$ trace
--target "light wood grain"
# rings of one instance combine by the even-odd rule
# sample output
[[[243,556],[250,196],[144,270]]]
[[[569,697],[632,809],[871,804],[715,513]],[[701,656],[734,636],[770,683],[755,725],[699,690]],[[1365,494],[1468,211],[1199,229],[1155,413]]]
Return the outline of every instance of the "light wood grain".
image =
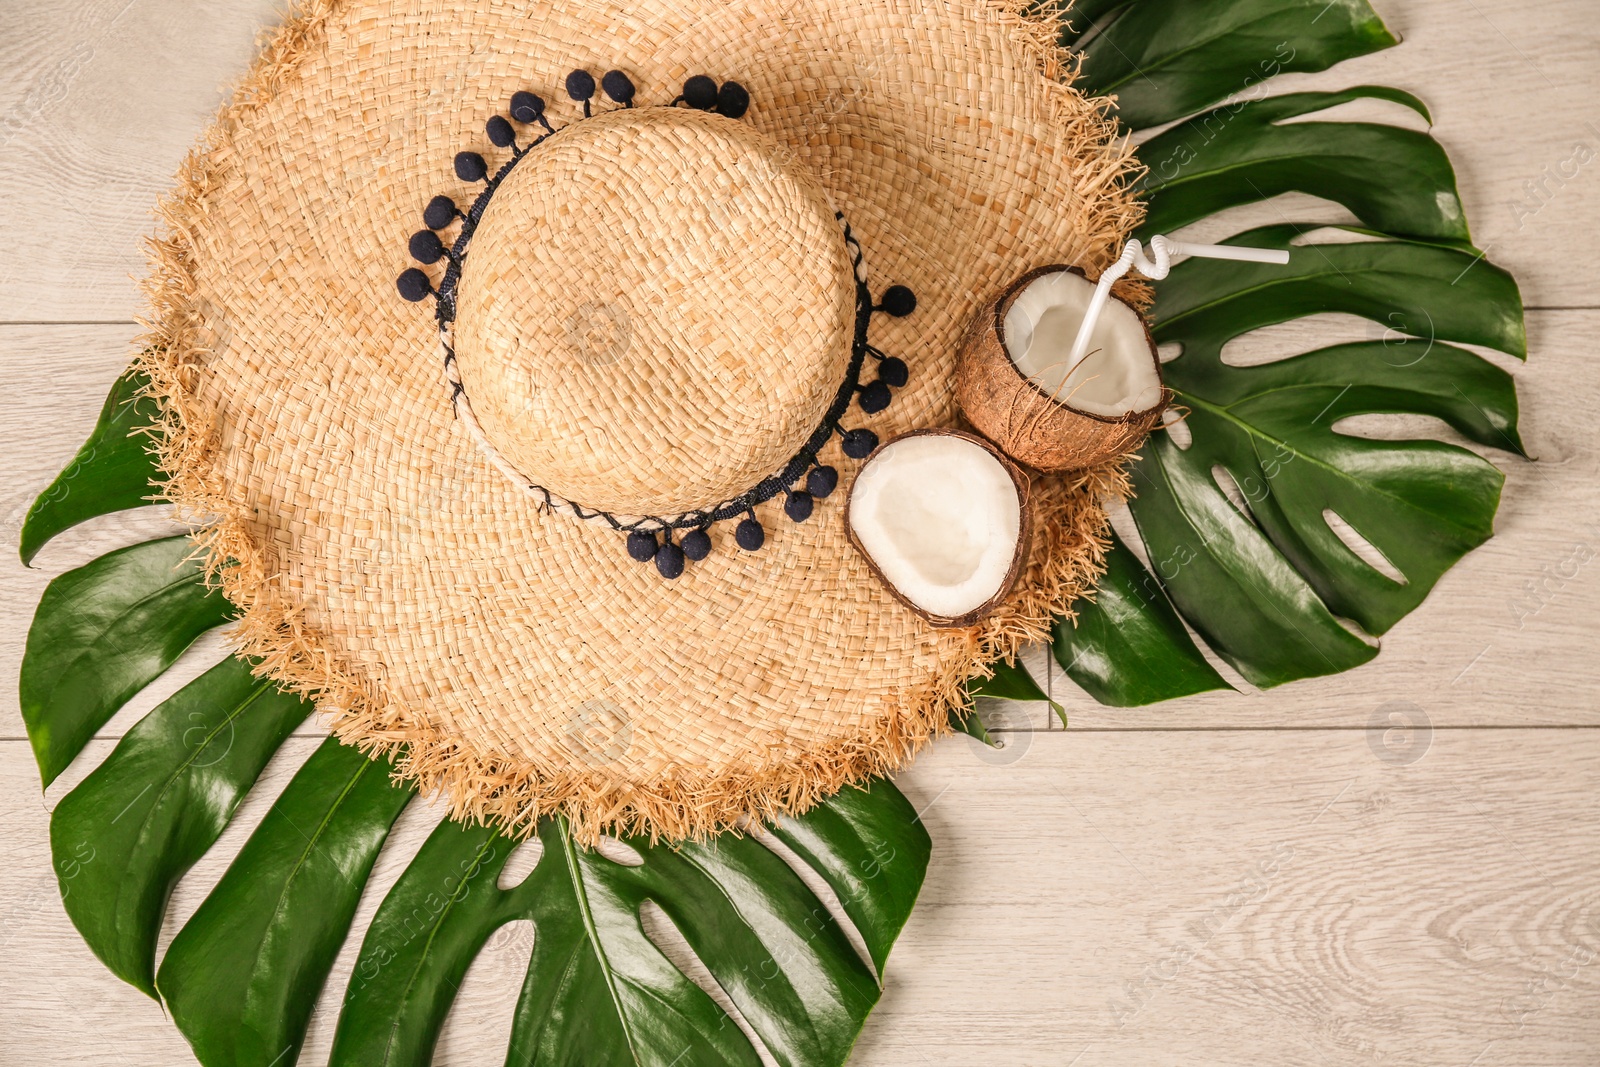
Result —
[[[1600,811],[1590,785],[1600,762],[1600,735],[1586,731],[1435,733],[1421,758],[1404,766],[1376,760],[1363,735],[1346,733],[1036,735],[1026,756],[1011,767],[974,770],[960,751],[942,750],[902,780],[937,842],[960,842],[938,852],[923,899],[892,962],[889,994],[858,1049],[858,1064],[1069,1064],[1113,1064],[1592,1063],[1600,1040],[1600,907],[1592,842]]]
[[[168,186],[183,156],[223,99],[223,89],[246,69],[257,32],[282,14],[281,0],[78,0],[45,4],[7,4],[0,8],[0,203],[14,253],[0,263],[0,321],[133,319],[138,295],[131,277],[144,271],[140,240],[151,226],[150,209]]]
[[[851,1062],[860,1065],[1070,1064],[1219,1064],[1473,1064],[1589,1065],[1600,1045],[1600,895],[1593,844],[1600,827],[1600,731],[1442,730],[1418,742],[1412,763],[1381,761],[1362,732],[1036,734],[1009,766],[991,766],[965,738],[945,742],[900,779],[937,844],[924,896],[890,962],[888,992]],[[181,1041],[156,1006],[108,976],[66,922],[49,871],[46,822],[25,744],[0,743],[5,958],[30,962],[7,986],[7,1063],[117,1062],[136,1067],[189,1063]],[[525,928],[506,932],[475,968],[437,1064],[499,1062],[529,941]],[[187,918],[313,741],[292,741],[219,845],[180,886],[172,918]],[[362,900],[358,930],[438,815],[419,808],[406,814]],[[325,994],[303,1063],[323,1062],[336,992]],[[357,946],[342,952],[331,986],[342,989]]]

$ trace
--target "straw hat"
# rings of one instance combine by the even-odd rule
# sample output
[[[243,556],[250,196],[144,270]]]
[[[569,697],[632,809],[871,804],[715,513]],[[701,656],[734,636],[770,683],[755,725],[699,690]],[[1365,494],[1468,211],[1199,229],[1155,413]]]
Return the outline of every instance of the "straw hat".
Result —
[[[241,610],[237,646],[283,685],[318,696],[343,740],[398,756],[397,774],[444,793],[453,813],[525,832],[542,814],[563,813],[584,840],[612,830],[682,838],[809,806],[847,783],[896,768],[942,731],[969,678],[1038,637],[1098,572],[1104,495],[1125,491],[1117,467],[1033,478],[1034,538],[1021,583],[998,611],[966,629],[936,629],[895,600],[851,545],[842,520],[844,489],[872,445],[911,430],[958,425],[953,390],[957,347],[976,310],[1033,266],[1064,262],[1098,274],[1138,218],[1127,184],[1133,162],[1101,105],[1067,86],[1058,14],[1017,0],[532,0],[312,0],[281,30],[184,168],[153,249],[151,330],[142,362],[165,412],[158,436],[171,499],[209,522],[199,535],[217,581]]]

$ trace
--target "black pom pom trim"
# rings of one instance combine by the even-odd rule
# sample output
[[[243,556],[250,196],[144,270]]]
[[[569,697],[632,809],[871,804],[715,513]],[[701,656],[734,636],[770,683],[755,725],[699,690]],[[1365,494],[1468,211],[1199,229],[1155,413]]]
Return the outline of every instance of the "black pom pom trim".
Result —
[[[542,122],[546,104],[540,96],[528,91],[518,91],[511,97],[509,110],[512,118],[521,123],[527,124]]]
[[[909,382],[909,369],[904,360],[898,357],[884,357],[879,364],[879,379],[887,385],[894,388],[904,387]]]
[[[711,553],[712,543],[709,534],[704,530],[694,530],[685,535],[681,542],[681,547],[684,554],[689,560],[697,562],[705,559]]]
[[[739,547],[747,551],[759,551],[765,543],[765,532],[759,521],[753,515],[740,522],[735,531],[735,539]]]
[[[515,132],[510,122],[503,116],[495,115],[488,120],[485,128],[486,134],[491,143],[497,147],[503,148],[512,146],[515,141]]]
[[[658,551],[659,543],[656,535],[650,532],[634,531],[627,536],[627,550],[630,557],[639,563],[647,562],[655,558]]]
[[[716,109],[719,113],[729,118],[738,119],[747,113],[751,102],[748,91],[737,82],[730,81],[723,84],[717,94]]]
[[[814,509],[814,500],[811,494],[804,490],[799,490],[790,493],[785,503],[785,513],[790,520],[796,523],[802,523],[806,521],[812,516]]]
[[[908,287],[901,285],[895,285],[886,290],[877,309],[896,317],[907,317],[915,311],[917,304],[916,296]]]
[[[409,268],[397,277],[397,289],[402,298],[413,303],[418,302],[435,292],[426,273],[417,268]]]
[[[635,97],[636,90],[634,84],[624,72],[617,70],[613,70],[605,73],[602,78],[601,85],[607,96],[615,102],[626,105],[631,105]]]
[[[445,255],[445,246],[437,234],[432,229],[424,229],[413,234],[409,242],[409,251],[412,258],[425,265],[437,263]]]
[[[581,102],[589,102],[595,94],[596,85],[595,78],[587,71],[580,68],[571,72],[565,80],[565,87],[570,99]]]
[[[842,449],[847,457],[858,460],[867,458],[878,446],[878,437],[874,431],[867,429],[857,429],[844,432],[841,444]]]
[[[718,106],[719,94],[717,83],[707,75],[695,75],[686,80],[683,87],[682,99],[689,107],[699,110],[712,110]]]
[[[889,387],[885,382],[879,380],[862,387],[858,399],[858,403],[862,411],[868,414],[876,414],[886,409],[890,404],[892,397]]]
[[[466,182],[477,182],[485,180],[488,174],[487,165],[482,155],[474,152],[461,152],[454,158],[454,170],[459,179]]]
[[[450,197],[443,195],[433,197],[424,209],[423,218],[425,225],[434,230],[442,229],[448,226],[459,213],[457,206]]]
[[[806,485],[807,490],[814,498],[821,499],[828,498],[838,487],[838,472],[834,467],[824,465],[813,468],[808,475]]]
[[[668,541],[661,545],[654,558],[658,573],[665,579],[672,580],[681,576],[685,568],[685,554],[681,547]]]

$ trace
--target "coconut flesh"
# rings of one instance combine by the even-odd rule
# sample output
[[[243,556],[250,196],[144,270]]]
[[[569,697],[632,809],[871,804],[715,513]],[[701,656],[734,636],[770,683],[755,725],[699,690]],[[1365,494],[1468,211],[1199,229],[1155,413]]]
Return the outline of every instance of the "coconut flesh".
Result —
[[[1118,300],[1108,300],[1092,332],[1085,354],[1075,365],[1069,357],[1096,287],[1081,275],[1064,270],[1040,275],[1024,287],[1004,316],[1004,341],[1008,354],[1020,373],[1047,396],[1084,413],[1112,419],[1154,408],[1162,398],[1162,385],[1143,321],[1132,307]]]
[[[926,431],[902,436],[878,449],[860,469],[850,494],[846,517],[851,539],[897,598],[937,625],[969,625],[997,606],[1014,583],[1024,558],[1029,524],[1022,476],[985,441],[953,431]]]
[[[1137,309],[1110,294],[1080,358],[1072,358],[1076,337],[1097,287],[1073,268],[1050,265],[1023,275],[977,315],[958,355],[955,400],[972,426],[1016,463],[1044,472],[1084,470],[1134,452],[1159,420],[1169,397],[1162,384],[1156,347]]]

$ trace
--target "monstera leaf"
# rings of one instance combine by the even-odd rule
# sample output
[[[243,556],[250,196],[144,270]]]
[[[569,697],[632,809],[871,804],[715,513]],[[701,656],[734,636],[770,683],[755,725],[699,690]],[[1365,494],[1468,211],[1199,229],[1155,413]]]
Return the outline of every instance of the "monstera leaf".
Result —
[[[66,767],[93,733],[141,689],[164,673],[201,633],[227,622],[232,608],[223,597],[206,589],[199,566],[189,559],[194,547],[181,536],[133,546],[107,555],[55,579],[46,589],[29,632],[19,684],[22,713],[46,786]]]
[[[1287,121],[1359,100],[1385,100],[1411,109],[1425,119],[1432,119],[1426,107],[1411,94],[1372,85],[1338,92],[1306,92],[1245,101],[1208,112],[1173,127],[1141,145],[1139,158],[1149,170],[1142,184],[1150,199],[1143,234],[1169,233],[1224,209],[1292,191],[1313,194],[1345,206],[1367,225],[1379,231],[1465,244],[1470,237],[1450,164],[1441,146],[1425,134],[1396,126],[1351,122]]]
[[[1233,244],[1292,249],[1289,267],[1190,260],[1154,288],[1153,335],[1179,352],[1163,369],[1183,417],[1184,442],[1158,432],[1133,469],[1132,513],[1147,563],[1119,539],[1099,594],[1074,606],[1078,621],[1057,624],[1053,651],[1064,670],[1095,699],[1121,706],[1150,703],[1226,686],[1189,634],[1191,629],[1250,683],[1261,688],[1349,669],[1377,655],[1377,638],[1420,603],[1448,568],[1491,535],[1503,476],[1492,464],[1467,449],[1430,440],[1368,440],[1340,427],[1341,420],[1368,414],[1432,415],[1478,445],[1521,455],[1514,384],[1509,374],[1450,340],[1526,357],[1521,299],[1514,281],[1472,247],[1452,168],[1441,147],[1426,133],[1366,122],[1299,121],[1307,115],[1365,98],[1429,114],[1411,94],[1375,86],[1264,97],[1251,90],[1267,73],[1314,69],[1395,43],[1365,2],[1134,0],[1092,4],[1068,43],[1082,42],[1087,85],[1119,96],[1117,114],[1134,130],[1185,119],[1146,140],[1139,150],[1150,209],[1141,236],[1172,232],[1223,210],[1295,191],[1338,202],[1362,221],[1357,243],[1320,241],[1314,227],[1285,224],[1237,234]],[[1329,311],[1365,317],[1380,326],[1385,340],[1329,345],[1260,365],[1232,366],[1223,356],[1228,343],[1258,329]],[[1186,119],[1194,111],[1241,92],[1243,97]]]
[[[628,842],[634,855],[621,861],[575,847],[559,820],[546,821],[539,833],[540,857],[528,878],[509,890],[496,885],[515,844],[484,828],[442,822],[385,901],[368,931],[339,1023],[332,1062],[353,1067],[428,1063],[449,1003],[469,963],[497,927],[517,919],[533,920],[535,947],[514,1019],[508,1063],[670,1064],[760,1064],[755,1048],[710,996],[686,977],[642,931],[641,909],[652,901],[683,937],[778,1064],[843,1063],[880,991],[874,968],[880,971],[914,901],[929,843],[910,806],[886,781],[867,790],[849,789],[824,806],[770,830],[830,885],[866,944],[868,959],[859,956],[840,927],[787,864],[756,838],[725,835],[710,843],[651,848],[638,839]]]
[[[1082,51],[1079,86],[1092,95],[1116,95],[1122,120],[1135,129],[1154,127],[1188,115],[1228,95],[1246,90],[1284,71],[1321,71],[1339,62],[1399,43],[1364,0],[1182,0],[1091,0],[1075,5],[1066,44]]]
[[[1136,705],[1226,687],[1193,634],[1253,684],[1266,686],[1355,666],[1376,654],[1375,638],[1415,607],[1459,556],[1490,536],[1502,477],[1474,452],[1431,440],[1369,440],[1341,430],[1341,420],[1373,412],[1432,415],[1477,445],[1521,453],[1511,377],[1459,344],[1524,355],[1521,309],[1515,283],[1473,249],[1448,159],[1429,135],[1388,125],[1306,119],[1345,102],[1372,98],[1427,114],[1415,97],[1379,86],[1263,97],[1255,87],[1281,71],[1313,71],[1396,43],[1364,0],[1082,0],[1065,44],[1083,49],[1083,86],[1119,97],[1119,117],[1132,131],[1175,123],[1143,144],[1149,234],[1183,227],[1226,209],[1298,190],[1344,205],[1363,225],[1332,243],[1309,227],[1276,226],[1237,235],[1239,244],[1293,248],[1289,268],[1183,263],[1157,289],[1155,336],[1181,353],[1165,367],[1187,434],[1155,437],[1134,469],[1136,541],[1113,540],[1099,591],[1055,627],[1054,656],[1091,697],[1112,705]],[[841,1065],[878,997],[886,961],[922,884],[931,845],[916,813],[888,781],[879,781],[752,834],[672,847],[635,839],[598,852],[578,847],[556,819],[522,845],[485,828],[441,822],[376,910],[342,1000],[332,1057],[335,1065],[426,1065],[466,970],[499,926],[527,919],[537,936],[514,1016],[507,1063]],[[230,658],[159,704],[55,807],[50,832],[67,912],[91,948],[119,976],[164,1003],[205,1067],[287,1067],[298,1060],[308,1021],[396,819],[412,798],[379,764],[328,740],[302,766],[160,961],[157,944],[172,888],[216,843],[273,756],[313,711]],[[30,629],[20,684],[25,722],[46,784],[78,757],[92,734],[231,610],[203,581],[182,537],[112,552],[51,582]],[[137,375],[118,380],[88,444],[28,513],[20,544],[24,562],[72,525],[146,502],[160,483],[141,432],[154,420]],[[1260,328],[1331,310],[1370,318],[1387,340],[1327,345],[1247,368],[1224,358],[1229,342]],[[1020,700],[1047,699],[1020,666],[1002,664],[971,693]],[[514,849],[540,850],[530,875],[503,886]],[[693,980],[667,929],[691,951],[714,985]],[[842,915],[825,905],[801,874],[829,887]],[[981,721],[969,713],[951,723],[985,739]]]
[[[143,374],[130,371],[117,381],[105,403],[95,429],[72,462],[33,503],[25,517],[20,536],[20,553],[23,564],[31,564],[39,549],[58,534],[86,520],[115,511],[136,508],[148,503],[159,491],[160,474],[147,456],[145,431],[157,421],[156,402],[143,394],[149,382]]]
[[[988,678],[970,680],[967,687],[969,697],[982,697],[1019,702],[1047,702],[1065,728],[1068,723],[1067,714],[1063,706],[1050,698],[1021,664],[1013,661],[997,661],[991,665],[992,673]],[[999,743],[992,738],[976,710],[970,706],[962,709],[952,709],[949,715],[949,723],[953,730],[962,732],[991,747],[998,747]]]
[[[878,781],[751,835],[675,847],[628,840],[637,864],[621,863],[575,845],[557,819],[539,826],[543,857],[520,887],[500,891],[495,883],[517,843],[486,829],[442,823],[389,894],[370,926],[338,1026],[334,1063],[426,1065],[463,974],[496,927],[531,918],[537,942],[515,1018],[509,1062],[759,1064],[760,1048],[782,1065],[842,1064],[880,992],[880,975],[919,891],[932,845],[913,808],[888,781]],[[214,844],[269,761],[313,708],[253,675],[249,663],[228,658],[147,714],[52,813],[51,836],[67,912],[91,948],[118,976],[164,1002],[204,1065],[269,1065],[295,1063],[312,1013],[390,828],[413,794],[391,782],[385,765],[329,739],[301,767],[157,966],[157,942],[172,888]],[[21,677],[26,719],[46,783],[77,757],[95,729],[166,668],[199,634],[228,620],[227,602],[205,587],[185,537],[134,545],[59,576],[46,591],[30,635]],[[662,909],[750,1027],[754,1041],[648,937],[642,913],[647,903]],[[840,901],[841,921],[767,841],[778,842]],[[116,484],[90,457],[78,476]],[[115,510],[127,494],[112,490],[102,511]],[[859,955],[843,923],[852,926],[867,951]],[[99,433],[117,416],[109,404]]]
[[[308,704],[253,676],[245,662],[230,657],[163,703],[128,732],[111,755],[55,808],[51,821],[52,848],[57,856],[93,855],[96,862],[71,871],[63,886],[66,909],[94,951],[120,977],[154,997],[156,940],[168,896],[181,875],[209,849],[273,754],[311,710]]]
[[[1159,583],[1146,571],[1132,551],[1113,533],[1105,570],[1092,601],[1077,604],[1077,620],[1057,620],[1054,627],[1054,651],[1060,665],[1086,692],[1105,705],[1134,706],[1226,687],[1226,683],[1195,646]]]

